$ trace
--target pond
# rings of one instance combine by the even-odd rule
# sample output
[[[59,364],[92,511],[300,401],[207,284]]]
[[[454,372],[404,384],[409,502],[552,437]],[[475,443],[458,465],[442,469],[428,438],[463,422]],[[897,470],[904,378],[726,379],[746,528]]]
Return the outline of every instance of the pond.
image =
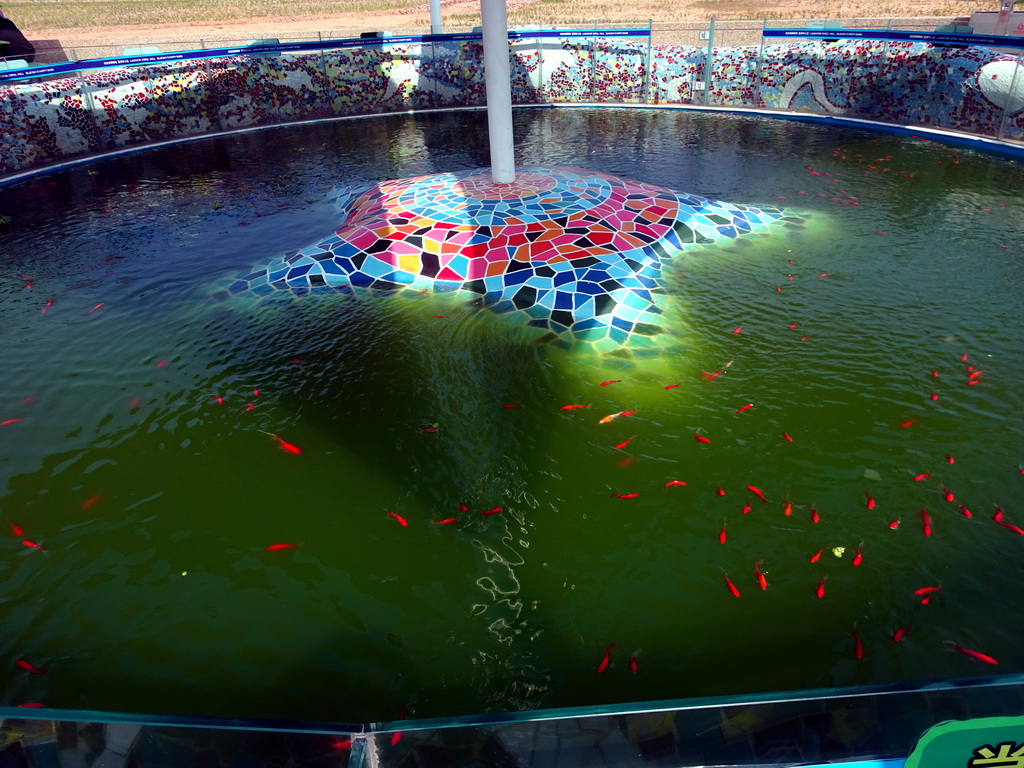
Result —
[[[0,188],[0,275],[4,384],[0,392],[1,658],[10,670],[2,703],[127,712],[346,721],[381,720],[1020,672],[1024,538],[1008,526],[1024,526],[1024,422],[1019,399],[1024,331],[1021,164],[916,138],[763,118],[650,110],[517,110],[517,163],[580,167],[739,204],[784,208],[805,222],[679,252],[663,272],[668,344],[646,357],[547,343],[515,316],[494,314],[466,294],[357,292],[325,296],[221,297],[224,283],[251,266],[316,242],[338,228],[337,187],[487,166],[486,118],[479,112],[384,117],[267,129],[102,159]],[[989,655],[998,667],[956,650]]]

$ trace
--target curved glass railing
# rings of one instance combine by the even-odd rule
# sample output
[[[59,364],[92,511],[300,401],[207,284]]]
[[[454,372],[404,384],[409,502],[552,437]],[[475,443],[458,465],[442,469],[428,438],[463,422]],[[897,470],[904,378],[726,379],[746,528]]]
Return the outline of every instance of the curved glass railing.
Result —
[[[758,44],[724,46],[716,44],[713,24],[704,45],[653,43],[653,29],[519,30],[510,34],[513,102],[520,105],[612,105],[751,109],[777,115],[864,120],[890,127],[932,131],[1014,150],[1024,145],[1024,72],[1021,67],[1022,38],[884,30],[806,29],[762,29]],[[483,104],[482,47],[477,33],[278,43],[254,40],[253,45],[144,53],[0,70],[0,176],[117,150],[240,129],[298,121],[438,108],[478,107]]]

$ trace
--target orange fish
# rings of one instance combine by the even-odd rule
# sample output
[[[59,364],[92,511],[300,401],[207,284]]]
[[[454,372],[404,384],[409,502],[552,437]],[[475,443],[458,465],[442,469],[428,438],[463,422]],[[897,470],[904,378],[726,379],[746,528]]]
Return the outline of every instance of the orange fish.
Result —
[[[783,439],[787,441],[788,442],[793,442],[793,438],[785,431],[783,431],[782,434]]]
[[[429,426],[427,427],[423,427],[418,430],[419,434],[435,433],[438,432],[438,428]]]
[[[685,486],[687,482],[679,480],[671,480],[666,482],[664,487],[666,488],[673,486]]]
[[[3,426],[19,422],[24,419],[22,418],[14,418],[16,419],[11,419],[0,422],[0,426]]]
[[[720,487],[718,487],[716,491],[717,496],[722,496],[726,495],[726,494],[725,490]]]
[[[753,407],[753,403],[748,403],[736,410],[736,413],[742,413],[749,409]]]
[[[862,564],[863,559],[861,550],[859,544],[856,549],[856,554],[852,561],[852,565],[856,567]]]
[[[497,514],[501,512],[504,508],[499,506],[488,510],[479,512],[480,515],[485,516],[489,516]]]
[[[600,383],[600,386],[605,386],[616,383],[621,383],[621,380],[607,380]]]
[[[932,530],[932,521],[929,514],[926,510],[922,509],[920,514],[921,514],[922,523],[923,527],[923,532],[925,536],[931,536]]]
[[[718,538],[719,542],[723,544],[726,543],[726,525],[723,521],[723,525],[719,533]]]
[[[783,512],[785,516],[791,516],[793,509],[791,501],[787,497]]]
[[[764,573],[760,570],[759,566],[764,561],[756,561],[755,564],[755,572],[758,584],[762,590],[767,590],[767,582]]]
[[[755,487],[751,485],[746,485],[745,487],[761,499],[763,503],[767,503],[766,499],[762,491]]]
[[[670,384],[672,385],[668,385],[664,386],[664,389],[668,390],[676,388],[681,385],[677,384]]]
[[[818,561],[825,550],[823,548],[817,552],[810,558],[810,563],[814,563]]]
[[[44,548],[36,543],[29,540],[23,540],[21,543],[25,546],[31,548],[42,551],[45,551]]]
[[[942,492],[946,501],[949,502],[954,502],[954,494],[947,489],[943,488]]]
[[[1017,526],[1004,521],[1001,520],[1001,519],[995,522],[1019,535],[1024,536],[1024,530]]]
[[[432,524],[439,525],[446,525],[454,523],[458,521],[458,518],[454,517],[448,518],[438,521],[436,521]]]
[[[950,454],[946,454],[946,459],[947,463],[951,463],[949,464],[955,463],[954,457]]]
[[[917,419],[912,419],[901,423],[899,427],[906,428],[910,426],[917,421],[915,420]]]
[[[408,525],[407,521],[401,516],[395,512],[389,511],[388,515],[392,516],[401,526],[405,527],[409,526]]]
[[[738,327],[732,332],[734,336],[735,335],[740,333],[743,327],[744,326],[740,326]]]
[[[961,512],[965,517],[969,518],[973,517],[971,511],[963,505],[958,505]]]
[[[934,592],[939,591],[942,587],[924,587],[913,590],[913,594],[920,596]]]
[[[900,520],[895,520],[888,524],[889,528],[894,530],[899,527],[899,526],[901,522]]]
[[[630,656],[629,661],[629,669],[632,674],[636,674],[638,671],[638,665],[635,654]]]
[[[610,650],[615,647],[617,643],[612,643],[607,646],[602,659],[597,668],[597,673],[600,674],[604,673],[607,669],[610,663]]]
[[[818,598],[824,598],[825,594],[825,578],[820,579],[815,592]]]
[[[930,396],[930,400],[935,401],[939,399],[938,395],[935,391],[931,391]]]
[[[816,509],[813,506],[810,511],[811,513],[811,519],[813,523],[820,523],[820,516]]]
[[[707,381],[710,381],[722,374],[722,370],[713,373],[707,372],[702,372],[702,378]]]
[[[910,629],[909,625],[897,629],[894,633],[892,638],[894,642],[898,643],[902,641]]]
[[[299,546],[297,544],[283,543],[276,543],[278,544],[273,544],[266,547],[266,551],[277,551],[296,548]]]
[[[82,504],[82,509],[87,509],[97,502],[102,497],[102,493],[97,493]]]
[[[23,535],[23,529],[17,525],[12,522],[7,522],[12,531],[13,535],[19,537]]]
[[[740,591],[739,591],[729,578],[727,573],[725,573],[725,580],[728,588],[730,592],[734,597],[739,598],[741,595]]]
[[[970,649],[968,649],[955,643],[951,643],[956,650],[976,660],[994,665],[998,665],[998,661],[990,656],[981,653]]]
[[[927,473],[923,473],[915,476],[913,479],[917,482],[930,478],[932,475]]]
[[[571,410],[585,408],[589,406],[586,404],[571,404],[567,405],[560,406],[560,409],[565,410]]]
[[[742,510],[742,514],[748,514],[751,510],[751,506],[749,503],[744,506]]]
[[[695,438],[698,442],[705,443],[710,443],[711,441],[710,439],[699,434],[695,432]]]
[[[624,449],[631,441],[632,437],[631,437],[620,443],[615,445],[614,448],[618,450]]]
[[[851,631],[851,635],[852,635],[855,641],[855,655],[858,660],[863,659],[864,653],[863,643],[861,639],[856,631]]]
[[[866,493],[865,495],[866,499],[866,505],[867,509],[871,510],[875,508],[875,501],[870,495]]]

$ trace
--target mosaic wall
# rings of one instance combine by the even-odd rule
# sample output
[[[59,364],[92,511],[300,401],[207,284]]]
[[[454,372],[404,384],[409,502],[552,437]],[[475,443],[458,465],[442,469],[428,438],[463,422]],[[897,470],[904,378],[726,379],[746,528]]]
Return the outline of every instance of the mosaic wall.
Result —
[[[520,167],[512,184],[493,184],[489,169],[402,179],[341,191],[336,203],[342,219],[338,230],[311,246],[264,263],[234,278],[226,293],[267,296],[279,291],[297,295],[355,287],[467,292],[480,295],[482,305],[502,313],[519,313],[526,324],[567,342],[589,342],[601,353],[627,344],[635,348],[656,346],[660,308],[655,295],[664,262],[685,246],[760,231],[784,216],[782,211],[734,205],[598,173],[560,167]]]
[[[319,53],[242,55],[191,62],[93,71],[74,77],[0,87],[0,173],[9,173],[95,152],[242,127],[324,117],[450,106],[475,106],[483,103],[482,46],[478,41],[341,49]],[[1002,129],[1006,138],[1024,140],[1024,76],[1015,79],[1015,57],[981,48],[853,40],[833,42],[804,40],[767,45],[715,48],[707,98],[708,105],[798,110],[960,130],[993,137]],[[706,55],[694,46],[654,46],[648,63],[646,41],[639,38],[551,38],[512,44],[513,99],[515,103],[563,102],[705,103]]]

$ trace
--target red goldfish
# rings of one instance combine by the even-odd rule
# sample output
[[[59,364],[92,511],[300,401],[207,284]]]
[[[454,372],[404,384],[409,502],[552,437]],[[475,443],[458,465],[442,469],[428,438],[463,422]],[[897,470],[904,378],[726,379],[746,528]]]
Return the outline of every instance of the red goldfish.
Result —
[[[711,441],[710,439],[695,432],[695,438],[698,442],[705,443],[710,443]]]
[[[49,670],[46,668],[38,668],[36,667],[26,660],[22,659],[17,659],[15,663],[17,666],[31,674],[38,675],[46,674]]]
[[[623,499],[633,499],[638,497],[639,493],[628,493],[626,494],[612,493],[611,496]]]
[[[749,409],[753,407],[753,403],[749,403],[742,406],[738,409],[737,408],[736,413],[742,413]]]
[[[958,651],[976,660],[994,665],[998,665],[998,661],[990,656],[981,653],[964,647],[950,641],[944,641],[951,644]]]
[[[407,521],[401,516],[395,512],[389,511],[387,514],[393,517],[401,526],[405,527],[409,526],[408,525]]]
[[[875,508],[875,501],[869,494],[865,494],[866,500],[866,505],[867,509],[871,510]]]
[[[681,385],[677,384],[670,384],[672,385],[668,385],[664,386],[664,389],[668,390],[676,388]]]
[[[445,525],[452,524],[458,521],[458,518],[453,517],[451,518],[446,518],[442,520],[433,522],[433,524],[438,525]]]
[[[632,674],[636,674],[638,671],[638,664],[635,654],[630,656],[629,661],[629,669]]]
[[[852,561],[852,565],[856,567],[861,565],[863,560],[862,554],[859,544],[856,549],[856,554]]]
[[[915,589],[913,593],[918,596],[925,595],[934,592],[939,591],[942,587],[924,587]]]
[[[571,410],[585,408],[589,406],[586,404],[571,404],[567,405],[560,406],[560,409],[565,410]]]
[[[954,502],[954,494],[947,489],[943,488],[942,492],[946,501],[949,502]]]
[[[811,513],[811,519],[813,523],[820,523],[820,516],[816,509],[813,506],[810,511]]]
[[[617,643],[612,643],[607,646],[602,659],[597,668],[597,673],[600,674],[604,673],[607,669],[610,663],[610,650],[615,647]]]
[[[488,510],[479,512],[480,515],[485,516],[489,516],[497,514],[501,512],[504,508],[499,506]]]
[[[825,594],[825,578],[820,579],[815,592],[818,598],[824,598]]]
[[[818,561],[825,550],[821,549],[812,556],[811,557],[809,562],[814,563]]]
[[[745,487],[761,499],[763,503],[767,503],[766,499],[762,491],[755,487],[751,485],[746,485]]]
[[[726,543],[727,538],[726,535],[726,525],[723,521],[723,525],[719,533],[718,538],[719,542],[723,544]]]
[[[628,445],[632,439],[632,436],[624,441],[614,446],[615,449],[620,450],[624,449]]]
[[[783,431],[782,434],[783,439],[787,441],[788,442],[793,442],[793,438],[785,431]]]
[[[863,643],[861,639],[856,631],[851,631],[851,635],[852,635],[855,641],[855,655],[858,660],[863,659],[864,653]]]
[[[767,582],[764,573],[760,570],[759,566],[764,561],[756,561],[755,564],[755,572],[758,584],[762,590],[767,590]]]
[[[921,514],[922,523],[923,527],[923,532],[925,536],[931,536],[932,530],[932,521],[930,516],[927,511],[922,509],[920,514]]]
[[[686,486],[686,482],[679,480],[671,480],[666,482],[664,487],[666,488],[673,486]]]
[[[621,383],[621,380],[607,380],[600,383],[600,386],[607,386],[611,384],[617,383]]]
[[[787,498],[785,503],[783,512],[785,516],[791,516],[793,509],[791,501]]]
[[[930,478],[932,475],[927,473],[923,473],[915,476],[913,479],[917,482]]]
[[[273,544],[266,547],[266,551],[277,551],[295,548],[299,546],[295,544],[285,543],[276,543],[278,544]]]
[[[892,640],[897,643],[902,642],[906,635],[910,629],[909,625],[897,629],[893,635]]]
[[[968,518],[972,518],[972,514],[970,510],[963,505],[958,505],[961,512],[964,516]]]
[[[43,547],[36,543],[29,540],[23,540],[21,543],[25,546],[31,548],[42,551],[45,551]]]
[[[739,598],[741,595],[740,591],[739,591],[729,578],[727,573],[724,574],[727,586],[730,592],[734,597]]]

